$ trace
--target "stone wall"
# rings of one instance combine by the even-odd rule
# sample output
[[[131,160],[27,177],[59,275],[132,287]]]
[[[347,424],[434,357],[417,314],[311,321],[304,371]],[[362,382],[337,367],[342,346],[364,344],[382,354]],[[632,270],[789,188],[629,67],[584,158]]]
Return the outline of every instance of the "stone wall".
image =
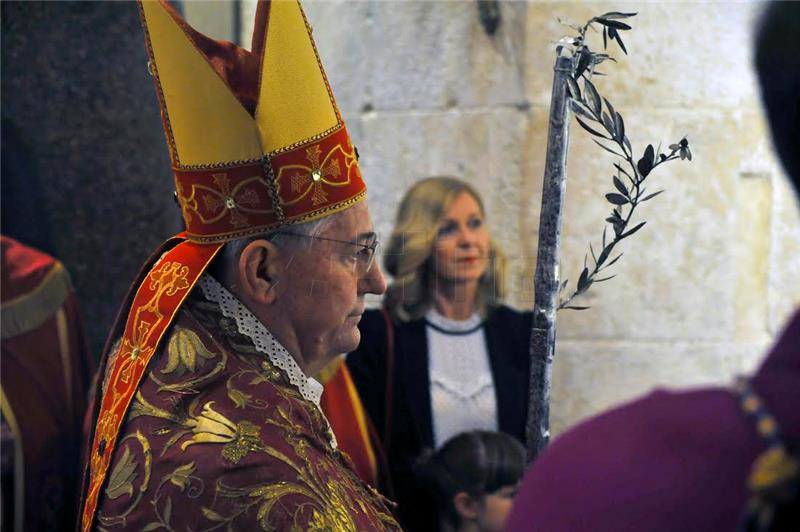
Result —
[[[626,255],[612,269],[619,277],[592,288],[582,300],[591,310],[560,313],[552,408],[552,425],[555,433],[591,414],[657,387],[729,382],[735,373],[752,369],[800,299],[800,221],[797,206],[773,154],[759,104],[750,58],[751,27],[759,6],[748,3],[501,3],[501,24],[492,38],[481,27],[476,2],[324,1],[304,4],[324,63],[352,135],[362,155],[361,166],[370,187],[370,203],[378,231],[388,236],[397,202],[411,183],[429,174],[458,174],[473,184],[483,193],[493,234],[510,259],[510,302],[521,308],[532,307],[532,283],[555,40],[569,32],[557,19],[578,23],[609,10],[638,11],[625,40],[630,56],[611,50],[621,62],[602,68],[610,76],[596,79],[599,88],[623,114],[636,152],[650,142],[670,143],[687,134],[694,154],[694,162],[675,162],[658,169],[649,179],[666,193],[642,206],[640,215],[649,225],[621,246]],[[611,190],[611,160],[578,128],[573,126],[568,169],[569,176],[563,232],[562,277],[577,278],[589,241],[598,242],[609,207],[602,196]],[[247,1],[241,3],[242,42],[249,43],[254,5]]]

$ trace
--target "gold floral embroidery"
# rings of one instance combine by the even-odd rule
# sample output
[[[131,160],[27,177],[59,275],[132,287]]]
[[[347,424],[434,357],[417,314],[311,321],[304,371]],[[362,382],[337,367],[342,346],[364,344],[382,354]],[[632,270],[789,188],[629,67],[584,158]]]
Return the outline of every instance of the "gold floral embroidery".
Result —
[[[193,374],[200,370],[204,369],[206,361],[211,360],[218,356],[217,352],[209,351],[195,332],[182,327],[176,327],[170,336],[167,348],[167,363],[165,367],[157,372],[179,378],[187,371]],[[227,364],[228,354],[223,350],[219,350],[220,359],[210,371],[190,379],[167,384],[161,380],[151,370],[150,377],[159,387],[158,392],[175,392],[183,394],[196,394],[201,389],[202,385],[223,371]]]
[[[247,420],[237,423],[237,435],[236,439],[223,447],[222,455],[231,463],[236,464],[251,451],[261,450],[263,447],[260,437],[260,428]]]
[[[249,340],[230,327],[223,332],[219,313],[189,300],[186,309],[195,321],[211,328],[208,337],[177,325],[170,338],[174,353],[167,344],[160,363],[147,376],[157,387],[138,391],[129,411],[128,423],[143,416],[156,419],[142,424],[159,443],[153,451],[174,460],[178,453],[198,444],[216,444],[219,454],[232,469],[215,470],[214,490],[205,495],[204,473],[205,463],[187,460],[170,469],[147,494],[148,520],[136,526],[143,530],[173,530],[172,518],[178,515],[177,509],[196,503],[205,522],[198,530],[252,529],[275,530],[279,522],[282,530],[356,531],[356,516],[371,530],[398,529],[397,524],[374,493],[369,493],[323,438],[318,439],[312,434],[325,429],[325,423],[312,404],[307,402],[288,382],[283,373],[257,353]],[[289,472],[247,485],[238,484],[241,472],[236,466],[252,453],[265,455],[272,471],[289,468]],[[112,475],[111,485],[124,497],[131,491],[126,481],[136,487],[141,467],[131,473],[130,460],[120,451]],[[198,380],[196,376],[216,357],[236,364],[223,365],[224,380],[210,388],[185,384]],[[134,526],[130,519],[118,516],[101,516],[101,525],[119,527]],[[168,390],[155,377],[164,374],[177,378]],[[271,433],[269,441],[261,438],[262,429]],[[269,445],[275,438],[288,444]],[[201,339],[209,338],[213,344],[203,345]],[[267,463],[259,457],[255,463]],[[251,418],[242,420],[240,413]]]
[[[140,390],[139,389],[136,393],[129,409],[128,420],[129,421],[141,416],[146,416],[158,418],[171,421],[179,425],[182,421],[180,416],[176,414],[154,406],[145,399]]]
[[[183,185],[178,181],[176,179],[176,196],[182,212],[184,220],[187,225],[191,223],[192,219],[191,211],[197,212],[198,207],[196,199],[195,200],[193,191],[192,195],[187,197],[184,191]]]
[[[212,359],[215,355],[205,347],[197,334],[193,331],[180,327],[176,327],[170,337],[167,348],[168,360],[166,367],[159,371],[163,374],[174,373],[174,377],[181,377],[185,371],[193,372],[197,369],[202,369],[206,360]]]
[[[177,187],[177,195],[187,224],[191,221],[191,212],[195,213],[203,224],[209,224],[217,222],[229,214],[231,226],[238,229],[251,226],[245,214],[267,214],[272,212],[272,208],[259,208],[261,201],[255,187],[263,187],[263,180],[258,174],[244,179],[232,187],[227,173],[221,172],[211,175],[214,186],[202,184],[192,184],[190,193],[186,195],[183,188],[179,183]],[[198,203],[198,192],[206,212],[208,216],[201,213]]]
[[[124,495],[133,496],[133,482],[136,477],[136,468],[137,464],[133,457],[129,447],[125,445],[123,454],[114,467],[109,478],[109,483],[106,489],[106,495],[112,499],[116,499]]]
[[[196,470],[195,463],[196,462],[192,461],[175,469],[168,477],[168,481],[177,487],[183,492],[189,483],[191,478],[193,478],[193,474]]]
[[[149,487],[152,468],[152,452],[150,443],[141,432],[137,431],[122,440],[122,444],[131,439],[135,439],[141,448],[143,460],[141,464],[136,461],[129,445],[124,445],[124,450],[111,471],[107,487],[105,491],[108,498],[114,500],[126,496],[133,499],[125,510],[117,515],[110,516],[100,515],[99,520],[102,524],[108,526],[116,524],[125,526],[129,515],[138,505]],[[140,474],[136,472],[140,465],[142,470],[142,479],[138,489],[134,485]]]
[[[228,391],[228,396],[238,409],[244,409],[253,398],[251,394],[246,393],[240,390],[230,387],[230,380],[228,383],[229,386]]]
[[[201,415],[186,420],[185,425],[191,428],[194,435],[180,446],[183,451],[190,446],[199,443],[224,443],[222,454],[229,462],[236,464],[251,451],[259,450],[263,448],[260,438],[260,428],[247,420],[234,423],[223,415],[215,411],[212,407],[214,401],[205,403]]]
[[[265,361],[260,365],[264,371],[264,376],[268,381],[275,382],[279,380],[281,376],[280,372],[269,363],[269,362]],[[254,382],[250,384],[256,384]]]
[[[237,433],[237,429],[236,425],[226,417],[215,411],[212,407],[214,401],[205,403],[203,407],[202,414],[188,419],[185,424],[192,429],[194,435],[190,441],[184,442],[181,447],[183,451],[190,445],[197,443],[227,443],[234,440]]]
[[[310,163],[309,173],[297,172],[291,178],[291,189],[293,193],[299,194],[306,185],[310,182],[313,188],[312,201],[313,205],[317,206],[327,201],[328,197],[322,187],[323,179],[330,177],[338,178],[341,174],[341,170],[339,165],[339,161],[335,159],[329,160],[327,157],[324,165],[320,164],[321,149],[318,144],[306,149],[306,155],[307,159]]]
[[[248,393],[236,385],[246,383],[246,387],[251,387],[260,383],[269,382],[275,379],[269,379],[267,375],[260,371],[252,369],[244,369],[236,373],[226,381],[226,385],[228,398],[232,401],[237,409],[254,408],[262,410],[269,407],[268,402],[260,398],[256,395]],[[273,377],[277,378],[273,373]]]
[[[284,177],[288,175],[291,198],[286,198],[282,193],[283,206],[289,206],[297,203],[310,193],[312,194],[312,203],[315,207],[328,202],[328,196],[323,186],[336,187],[347,186],[350,182],[350,171],[357,162],[351,148],[348,153],[341,144],[337,144],[327,152],[323,159],[321,147],[318,143],[305,149],[305,155],[309,165],[297,164],[288,164],[280,167],[276,180],[280,186]],[[340,161],[344,162],[345,168],[341,166]],[[345,179],[341,179],[344,174]]]
[[[229,180],[226,174],[222,173],[212,174],[212,179],[219,190],[207,189],[207,193],[203,197],[204,203],[207,210],[212,213],[219,211],[224,215],[226,209],[230,216],[230,222],[232,226],[236,228],[245,227],[249,225],[246,219],[239,211],[239,206],[249,204],[253,206],[257,205],[258,197],[252,190],[244,190],[241,194],[237,193],[240,190],[238,186],[236,192],[231,190]]]

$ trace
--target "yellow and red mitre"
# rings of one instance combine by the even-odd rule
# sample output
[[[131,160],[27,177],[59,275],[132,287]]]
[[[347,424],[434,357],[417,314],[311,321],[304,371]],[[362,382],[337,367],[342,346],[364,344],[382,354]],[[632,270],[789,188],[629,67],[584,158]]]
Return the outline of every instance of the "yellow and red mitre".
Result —
[[[164,243],[142,268],[107,342],[106,354],[113,339],[121,338],[114,357],[105,359],[105,386],[97,397],[82,497],[81,530],[91,529],[122,424],[143,374],[183,302],[225,242],[281,226],[315,220],[343,210],[363,199],[366,193],[354,149],[337,108],[303,12],[297,0],[259,1],[251,51],[206,37],[189,26],[165,0],[139,2],[145,37],[175,178],[175,188],[187,230]]]
[[[219,242],[261,232],[279,225],[300,223],[320,218],[351,206],[366,195],[355,152],[329,86],[304,13],[297,0],[283,0],[271,2],[259,2],[251,51],[209,38],[192,29],[165,1],[147,1],[140,3],[152,73],[156,86],[175,178],[175,186],[189,239],[198,242]]]

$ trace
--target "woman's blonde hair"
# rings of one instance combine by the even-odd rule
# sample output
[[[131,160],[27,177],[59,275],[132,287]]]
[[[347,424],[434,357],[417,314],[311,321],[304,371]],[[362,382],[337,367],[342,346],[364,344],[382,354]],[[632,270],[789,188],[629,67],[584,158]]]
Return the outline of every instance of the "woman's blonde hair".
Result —
[[[406,321],[420,318],[429,310],[433,302],[431,287],[434,273],[431,259],[439,230],[452,203],[464,191],[477,201],[484,219],[485,211],[481,197],[473,187],[457,178],[446,176],[425,178],[410,188],[403,198],[399,206],[394,228],[385,251],[384,260],[385,270],[395,278],[387,290],[385,305],[394,318]],[[490,240],[489,264],[479,283],[477,298],[477,310],[484,315],[486,308],[499,303],[503,296],[502,276],[504,263],[502,254],[494,242]]]

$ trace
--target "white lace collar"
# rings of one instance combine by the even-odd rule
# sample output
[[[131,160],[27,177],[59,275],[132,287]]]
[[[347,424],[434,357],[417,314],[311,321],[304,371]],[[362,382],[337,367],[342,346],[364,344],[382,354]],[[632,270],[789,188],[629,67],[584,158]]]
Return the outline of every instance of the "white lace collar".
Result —
[[[252,340],[257,351],[266,354],[273,365],[281,369],[288,376],[290,383],[296,387],[304,398],[316,405],[321,412],[320,402],[324,387],[316,380],[306,376],[295,360],[288,352],[257,318],[232,294],[209,274],[204,274],[198,283],[206,299],[218,304],[224,316],[235,319],[239,332]]]

